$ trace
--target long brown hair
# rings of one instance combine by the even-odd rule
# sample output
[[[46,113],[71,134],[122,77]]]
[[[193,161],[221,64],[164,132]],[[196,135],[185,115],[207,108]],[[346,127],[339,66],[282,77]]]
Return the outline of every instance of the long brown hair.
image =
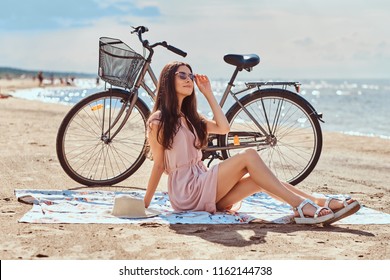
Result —
[[[158,129],[158,142],[166,149],[171,149],[172,147],[173,139],[177,132],[180,126],[179,120],[180,118],[180,114],[177,109],[178,107],[178,101],[175,86],[175,74],[180,66],[185,66],[189,68],[192,74],[192,68],[188,64],[181,62],[176,62],[176,61],[167,64],[162,70],[157,89],[157,96],[153,111],[154,112],[161,110],[161,117]],[[194,89],[192,94],[184,98],[181,108],[181,112],[186,118],[188,127],[194,134],[192,125],[195,129],[199,142],[194,141],[194,147],[201,148],[207,144],[207,136],[206,125],[202,118],[197,111],[197,103]]]

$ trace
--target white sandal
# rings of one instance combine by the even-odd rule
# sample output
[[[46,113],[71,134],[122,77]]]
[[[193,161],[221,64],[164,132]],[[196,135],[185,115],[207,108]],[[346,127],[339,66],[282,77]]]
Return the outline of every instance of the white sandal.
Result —
[[[318,216],[320,212],[324,209],[330,210],[329,208],[325,207],[320,207],[309,199],[304,199],[298,207],[294,207],[293,210],[298,212],[299,216],[300,217],[294,217],[295,223],[300,224],[316,224],[323,223],[334,218],[334,216],[333,212],[329,214],[320,216]],[[309,204],[316,208],[316,211],[313,217],[306,217],[303,212],[303,207],[308,204]]]
[[[337,221],[353,214],[357,212],[361,207],[360,203],[356,200],[349,204],[346,201],[352,198],[346,198],[341,200],[342,201],[344,207],[337,210],[330,210],[334,212],[334,217],[323,224],[328,225]],[[331,209],[329,206],[332,200],[340,200],[336,198],[332,197],[328,197],[325,203],[325,207],[329,209]]]

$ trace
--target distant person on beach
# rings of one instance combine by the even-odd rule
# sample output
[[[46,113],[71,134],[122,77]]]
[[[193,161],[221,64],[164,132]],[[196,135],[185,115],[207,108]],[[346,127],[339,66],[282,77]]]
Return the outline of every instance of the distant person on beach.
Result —
[[[74,85],[75,77],[71,76],[73,77],[68,77],[66,80],[66,85],[70,86]]]
[[[43,72],[42,71],[38,72],[38,73],[37,77],[39,82],[39,86],[42,86],[43,84]]]
[[[208,133],[225,134],[229,132],[230,126],[221,108],[214,97],[208,77],[204,75],[194,74],[190,65],[180,62],[173,62],[166,65],[161,73],[157,90],[157,97],[152,113],[147,122],[148,139],[152,156],[154,161],[144,200],[145,208],[149,206],[159,182],[163,172],[168,173],[168,193],[172,207],[177,211],[206,211],[212,213],[218,211],[237,210],[236,206],[240,204],[243,199],[257,192],[265,192],[276,198],[289,204],[293,209],[295,222],[301,224],[315,224],[322,223],[329,224],[354,213],[359,210],[360,204],[354,199],[339,200],[332,198],[317,198],[303,192],[288,183],[280,182],[262,160],[257,152],[253,149],[248,149],[222,162],[207,169],[201,159],[202,155],[200,148],[207,144],[207,137]],[[198,114],[195,92],[195,84],[208,101],[214,116],[213,121]]]

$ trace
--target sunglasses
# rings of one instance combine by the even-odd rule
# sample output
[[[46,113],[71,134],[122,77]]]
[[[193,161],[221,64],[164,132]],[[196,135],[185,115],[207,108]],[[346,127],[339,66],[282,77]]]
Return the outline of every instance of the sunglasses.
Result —
[[[184,72],[177,72],[174,74],[179,76],[178,77],[182,80],[186,80],[188,76],[189,79],[190,78],[191,81],[194,81],[195,76],[192,73],[188,74]]]

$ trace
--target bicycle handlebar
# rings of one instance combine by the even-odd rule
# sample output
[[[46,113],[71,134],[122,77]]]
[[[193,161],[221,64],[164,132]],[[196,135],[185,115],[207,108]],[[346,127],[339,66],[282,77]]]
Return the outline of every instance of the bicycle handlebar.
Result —
[[[166,48],[171,51],[181,56],[186,57],[187,55],[187,53],[173,46],[169,45],[168,44]]]
[[[153,52],[153,48],[157,46],[162,46],[175,53],[181,56],[186,57],[187,55],[187,53],[173,46],[168,44],[166,41],[154,43],[155,44],[150,45],[148,40],[144,40],[142,37],[142,34],[150,30],[147,27],[143,26],[139,26],[137,27],[132,27],[133,29],[134,30],[130,33],[137,33],[139,39],[143,46],[144,47],[150,51],[152,54]]]

